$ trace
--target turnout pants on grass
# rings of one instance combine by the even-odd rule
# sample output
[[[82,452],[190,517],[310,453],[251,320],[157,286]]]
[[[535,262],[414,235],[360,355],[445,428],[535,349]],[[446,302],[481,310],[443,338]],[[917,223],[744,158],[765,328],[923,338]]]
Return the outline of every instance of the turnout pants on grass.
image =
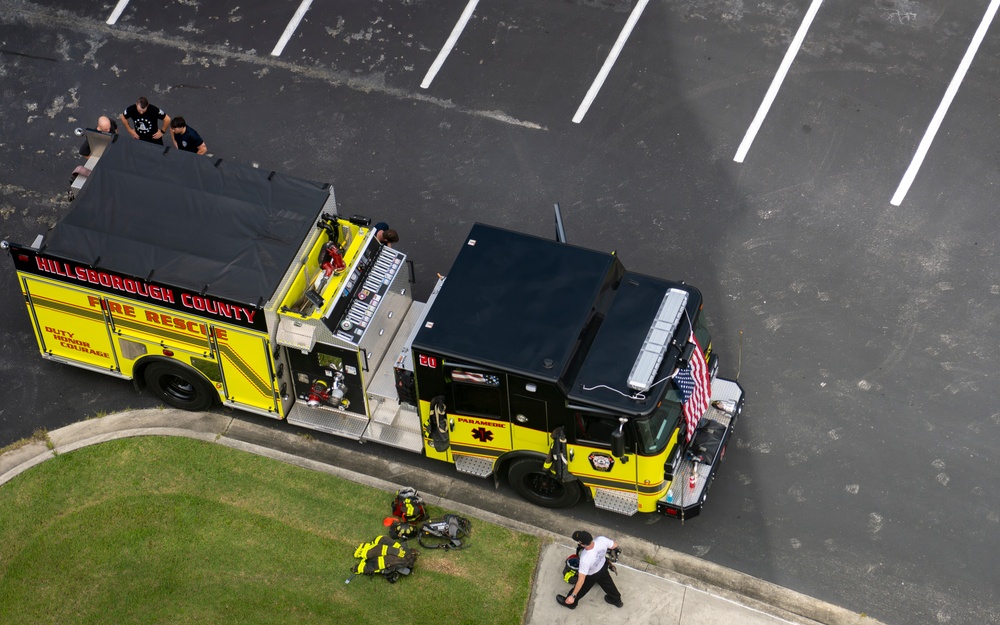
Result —
[[[576,602],[579,602],[589,591],[595,584],[599,585],[604,591],[612,603],[616,603],[621,601],[621,595],[610,575],[609,568],[609,563],[606,559],[600,570],[596,573],[585,577],[579,592],[576,597]]]

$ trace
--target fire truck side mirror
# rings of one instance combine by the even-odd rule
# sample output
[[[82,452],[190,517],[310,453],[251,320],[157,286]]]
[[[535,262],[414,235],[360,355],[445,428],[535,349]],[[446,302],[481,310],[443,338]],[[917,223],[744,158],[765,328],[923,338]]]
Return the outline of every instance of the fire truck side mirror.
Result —
[[[626,455],[625,448],[625,439],[623,430],[620,428],[612,432],[611,439],[612,455],[618,458],[622,458]]]

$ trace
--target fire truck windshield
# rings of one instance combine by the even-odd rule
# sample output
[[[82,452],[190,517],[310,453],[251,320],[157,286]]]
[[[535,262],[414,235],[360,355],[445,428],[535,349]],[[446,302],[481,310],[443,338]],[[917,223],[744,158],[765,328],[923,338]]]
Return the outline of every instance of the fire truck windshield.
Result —
[[[681,417],[681,407],[680,398],[676,389],[671,387],[667,392],[657,410],[648,417],[634,422],[638,438],[640,453],[644,455],[654,455],[663,451],[670,441]]]

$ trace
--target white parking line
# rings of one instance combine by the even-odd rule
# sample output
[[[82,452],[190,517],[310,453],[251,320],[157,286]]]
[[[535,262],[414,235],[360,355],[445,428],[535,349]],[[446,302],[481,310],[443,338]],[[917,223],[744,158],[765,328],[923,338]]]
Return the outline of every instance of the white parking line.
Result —
[[[478,3],[478,0],[470,0],[466,6],[459,20],[454,27],[444,46],[439,52],[420,85],[421,88],[426,89],[429,87],[459,38],[465,26],[471,17]]]
[[[302,0],[302,1],[283,33],[270,55],[274,56],[280,56],[288,42],[294,33],[305,14],[310,7],[312,0]]]
[[[893,206],[899,206],[907,193],[938,130],[956,94],[995,15],[1000,7],[1000,0],[992,0],[949,86],[918,147],[914,156],[890,202]]]
[[[114,25],[117,21],[124,10],[128,4],[129,0],[119,0],[111,15],[108,18],[106,22],[109,25]]]
[[[572,119],[573,123],[580,123],[586,114],[597,95],[623,48],[625,43],[647,4],[649,0],[640,0],[633,10],[630,16],[602,67]]]
[[[822,3],[822,0],[813,0],[789,48],[786,53],[772,82],[734,158],[735,162],[742,163],[773,102],[790,67],[805,37],[812,22]]]

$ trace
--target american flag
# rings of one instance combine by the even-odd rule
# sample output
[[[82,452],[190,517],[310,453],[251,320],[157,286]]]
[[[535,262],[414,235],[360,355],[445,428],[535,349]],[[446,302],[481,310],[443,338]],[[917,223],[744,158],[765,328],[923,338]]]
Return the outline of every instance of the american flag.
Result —
[[[695,347],[688,366],[675,374],[674,380],[682,396],[683,412],[687,427],[687,435],[686,439],[689,443],[693,437],[699,421],[701,417],[708,408],[711,395],[710,383],[704,353],[692,332],[689,341],[693,343]]]
[[[499,386],[499,377],[493,374],[486,374],[457,370],[452,370],[451,375],[452,381],[493,386]]]

